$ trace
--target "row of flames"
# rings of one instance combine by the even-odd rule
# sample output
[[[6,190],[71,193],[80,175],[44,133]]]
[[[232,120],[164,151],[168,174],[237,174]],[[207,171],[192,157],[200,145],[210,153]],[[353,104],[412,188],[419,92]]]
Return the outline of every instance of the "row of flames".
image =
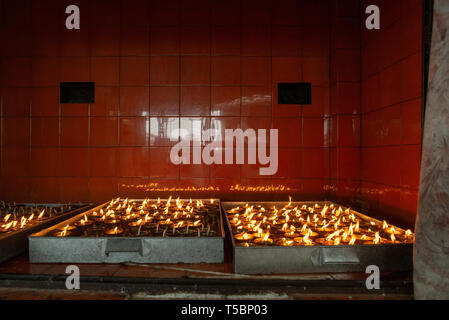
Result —
[[[0,233],[4,233],[24,229],[41,221],[46,218],[45,214],[46,210],[44,208],[39,214],[31,213],[27,216],[16,217],[14,214],[6,214],[2,219],[0,226]]]
[[[236,207],[226,211],[230,222],[234,238],[239,246],[264,245],[279,245],[284,246],[341,245],[401,243],[410,243],[414,241],[414,235],[411,230],[403,230],[389,224],[385,220],[381,223],[363,218],[348,208],[344,210],[332,204],[321,205],[317,203],[311,206],[305,204],[293,205],[290,197],[290,202],[281,208],[274,206],[268,209],[261,205],[251,205],[247,204],[242,207]]]
[[[100,222],[108,226],[104,231],[106,235],[119,235],[124,233],[124,225],[137,231],[135,235],[139,236],[142,229],[151,224],[155,229],[155,233],[162,232],[162,236],[166,236],[175,233],[183,227],[186,233],[194,231],[200,236],[203,232],[209,235],[211,226],[203,221],[204,216],[198,212],[207,205],[203,200],[197,200],[183,201],[179,198],[175,199],[171,196],[167,200],[163,202],[159,197],[156,201],[148,199],[144,199],[140,204],[133,200],[117,198],[112,200],[104,207],[99,210],[83,215],[81,219],[77,221],[72,225],[69,224],[59,229],[57,236],[68,236],[74,228],[80,228],[92,226],[95,222]],[[218,206],[212,198],[209,204]]]

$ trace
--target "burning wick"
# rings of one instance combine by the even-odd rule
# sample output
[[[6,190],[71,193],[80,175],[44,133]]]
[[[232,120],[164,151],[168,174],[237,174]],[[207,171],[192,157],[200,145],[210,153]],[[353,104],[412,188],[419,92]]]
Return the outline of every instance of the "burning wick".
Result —
[[[106,234],[111,235],[117,235],[123,233],[123,229],[121,227],[117,227],[117,225],[114,229],[110,229],[106,231]]]

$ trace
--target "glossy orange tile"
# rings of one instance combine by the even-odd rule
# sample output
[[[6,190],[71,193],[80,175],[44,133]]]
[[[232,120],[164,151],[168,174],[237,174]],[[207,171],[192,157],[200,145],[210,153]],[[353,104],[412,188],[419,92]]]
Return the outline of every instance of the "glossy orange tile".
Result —
[[[180,32],[179,27],[175,26],[153,26],[151,29],[151,40],[150,49],[152,55],[173,54],[179,54],[180,50]]]
[[[272,56],[296,56],[302,54],[302,44],[300,40],[301,38],[301,29],[298,27],[289,25],[291,26],[273,26],[272,33]]]
[[[184,136],[191,139],[191,145],[196,147],[196,144],[202,143],[203,145],[207,142],[203,134],[205,130],[209,129],[212,120],[209,120],[209,118],[195,117],[180,117],[180,128]],[[216,123],[217,118],[214,118]],[[173,136],[171,140],[173,141]]]
[[[57,86],[60,80],[60,60],[52,58],[44,57],[35,57],[32,61],[32,85],[36,87],[40,87]]]
[[[90,62],[88,57],[63,57],[60,61],[60,78],[59,76],[61,82],[89,82],[89,64]]]
[[[100,203],[105,201],[109,201],[110,199],[118,196],[118,179],[110,177],[111,178],[105,177],[106,178],[100,177],[93,177],[89,179],[89,185],[90,191],[89,195],[90,197],[90,201],[97,202],[95,203]]]
[[[42,146],[53,147],[57,147],[59,144],[59,119],[55,117],[45,118],[35,117],[31,117],[31,146],[37,146],[44,147]]]
[[[301,118],[296,118],[290,117],[292,118],[273,118],[273,129],[278,129],[278,137],[279,141],[278,143],[279,147],[283,148],[292,147],[302,147],[302,126],[303,124]]]
[[[346,83],[342,82],[337,84],[338,88],[337,89],[337,97],[336,106],[338,113],[343,114],[360,114],[361,97],[360,92],[361,92],[360,83]]]
[[[211,78],[210,57],[206,56],[181,56],[181,84],[198,85],[205,85],[210,84]]]
[[[211,179],[219,178],[223,178],[232,179],[235,183],[236,184],[240,182],[242,166],[221,165],[217,164],[212,164],[210,167],[210,173]],[[222,148],[220,152],[224,152],[224,148]]]
[[[143,86],[139,87],[120,87],[120,116],[149,116],[149,94],[150,88]]]
[[[87,117],[89,114],[89,105],[87,104],[61,104],[60,106],[61,112],[60,112],[62,117]]]
[[[272,23],[275,25],[298,26],[300,22],[300,18],[299,14],[300,10],[300,1],[288,0],[280,2],[282,1],[272,3],[273,16],[272,17]]]
[[[337,117],[338,125],[338,136],[337,145],[341,147],[360,147],[360,129],[361,131],[360,122],[360,116],[349,116],[341,115]],[[396,134],[390,130],[391,136]]]
[[[96,89],[95,103],[90,105],[90,116],[118,116],[119,108],[119,87],[100,86],[96,86],[95,91]]]
[[[210,172],[211,168],[202,164],[196,164],[190,163],[192,164],[182,164],[179,166],[180,174],[180,178],[188,179],[195,178],[209,178],[210,176]],[[202,149],[201,148],[193,147],[191,152],[193,153],[197,152],[201,153]]]
[[[225,26],[219,26],[212,27],[212,36],[211,51],[213,55],[240,55],[241,45],[241,39],[240,28],[233,25]]]
[[[59,116],[59,87],[46,87],[44,88],[33,88],[32,93],[31,114],[34,116]]]
[[[178,117],[150,117],[150,146],[160,146],[158,147],[167,146],[172,146],[180,140],[176,134],[180,127],[180,122]]]
[[[272,87],[254,87],[246,86],[241,88],[242,94],[241,102],[242,104],[242,116],[270,116],[272,108]]]
[[[271,56],[271,31],[269,26],[263,25],[243,25],[241,33],[242,40],[241,44],[242,56]]]
[[[228,87],[227,85],[222,87],[212,87],[211,107],[210,111],[210,115],[215,116],[240,116],[241,112],[241,88],[236,86]]]
[[[149,41],[150,37],[150,30],[148,26],[139,26],[125,25],[121,31],[121,35],[120,52],[122,56],[148,56],[150,51],[150,45]]]
[[[61,31],[61,55],[64,56],[89,57],[89,32],[88,28],[82,28],[73,33],[72,30],[65,29]],[[83,26],[89,22],[83,21]]]
[[[381,139],[381,129],[382,131],[380,116],[380,112],[378,111],[362,114],[361,124],[362,146],[370,147],[371,146],[376,146],[380,145]]]
[[[89,174],[89,150],[85,148],[61,148],[60,172],[60,176],[67,177],[87,177]]]
[[[180,88],[176,87],[150,87],[150,115],[155,116],[175,116],[179,115],[180,111],[179,107],[180,105]]]
[[[399,103],[401,99],[401,80],[402,82],[401,73],[401,68],[400,64],[396,64],[391,67],[386,69],[380,73],[380,106],[384,107]]]
[[[119,148],[119,161],[120,165],[119,172],[119,176],[124,177],[149,177],[149,148]]]
[[[15,201],[19,203],[21,202],[25,203],[30,200],[31,178],[17,177],[2,177],[0,180],[0,190],[2,194],[4,201],[12,202]]]
[[[84,147],[88,145],[88,119],[79,117],[66,117],[60,119],[61,141],[61,146],[68,147]]]
[[[10,116],[26,117],[30,115],[31,104],[32,98],[32,90],[29,88],[3,88],[0,92],[2,99],[3,115],[7,117]]]
[[[36,26],[32,31],[32,51],[31,51],[34,56],[49,57],[53,57],[58,56],[61,49],[60,42],[60,37],[59,30],[53,26],[50,26]]]
[[[393,105],[395,106],[388,107],[380,111],[380,119],[382,124],[381,137],[381,145],[397,145],[401,143],[401,130],[402,124],[401,105]]]
[[[185,26],[181,28],[180,37],[181,35],[181,54],[185,55],[196,54],[209,54],[211,46],[210,38],[210,31],[208,26]]]
[[[29,58],[5,58],[2,59],[0,79],[2,84],[5,86],[24,86],[22,87],[30,86],[32,82],[31,72],[32,60]]]
[[[89,145],[94,147],[103,146],[118,146],[118,135],[119,123],[117,117],[91,117],[90,120],[90,138]]]
[[[303,56],[329,56],[330,44],[330,28],[327,26],[317,26],[313,27],[302,27],[300,30],[300,42],[308,45],[302,45],[301,49]]]
[[[181,87],[180,112],[181,116],[207,116],[210,114],[211,100],[211,88],[204,86],[190,86],[188,87]]]
[[[300,149],[281,148],[277,151],[279,151],[278,169],[277,173],[272,177],[276,178],[299,178],[303,175],[302,166],[302,150]]]
[[[152,56],[150,62],[151,67],[150,70],[150,83],[156,85],[179,84],[180,82],[179,61],[179,57],[175,56]]]
[[[302,105],[302,116],[307,118],[308,117],[315,117],[330,116],[330,89],[327,87],[320,87],[312,86],[312,105]],[[341,100],[336,100],[339,101]]]
[[[273,117],[285,117],[296,118],[301,116],[302,114],[302,109],[300,105],[294,104],[278,104],[278,88],[273,86],[272,91],[272,113]]]
[[[360,179],[360,167],[361,153],[359,148],[349,148],[339,148],[337,157],[338,173],[338,179],[348,179],[355,180]]]
[[[211,3],[211,23],[217,26],[231,26],[240,24],[241,11],[240,7],[241,7],[239,0],[232,0],[228,1],[217,1]]]
[[[58,203],[60,198],[59,189],[59,178],[49,178],[45,177],[41,178],[31,178],[30,196],[30,200],[36,203],[40,202],[41,203]]]
[[[25,147],[30,145],[30,119],[21,117],[14,117],[12,118],[4,118],[2,123],[3,131],[3,137],[2,144],[7,147],[11,146],[12,147]]]
[[[150,11],[150,21],[151,25],[162,26],[167,26],[178,25],[180,21],[180,2],[176,0],[171,0],[167,1],[161,0],[156,0],[151,2]]]
[[[36,177],[43,177],[47,176],[51,177],[55,177],[59,176],[60,169],[59,148],[31,148],[30,157],[30,170],[31,176]]]
[[[273,85],[277,85],[277,83],[282,82],[301,82],[303,77],[302,70],[302,59],[299,57],[272,57],[272,81]]]
[[[271,62],[269,57],[242,57],[241,62],[241,77],[242,85],[256,85],[269,86],[271,79]]]
[[[302,125],[303,143],[303,147],[321,147],[325,145],[325,123],[324,119],[320,118],[304,118]]]
[[[155,178],[179,178],[179,166],[174,165],[170,161],[170,148],[166,147],[151,147],[150,150],[150,177]]]
[[[120,133],[119,140],[120,146],[148,146],[150,130],[148,117],[120,117]]]
[[[421,144],[422,128],[422,99],[416,99],[402,103],[401,107],[402,123],[402,144]]]
[[[339,81],[356,81],[354,82],[360,81],[360,50],[354,49],[348,50],[337,50],[335,54],[336,72],[336,79]]]
[[[201,26],[209,25],[210,22],[209,17],[210,9],[211,5],[210,1],[204,0],[181,0],[181,24],[187,26],[195,25],[196,26],[200,25]]]
[[[398,166],[401,162],[401,147],[393,146],[395,147],[385,147],[379,148],[379,151],[377,155],[379,161],[381,165],[381,173],[380,171],[381,182],[390,186],[399,186],[401,181],[401,173],[399,169],[398,171]]]
[[[143,178],[128,177],[124,178],[118,178],[118,190],[119,194],[123,195],[123,197],[127,197],[131,199],[143,199],[148,197],[148,190],[151,183],[148,178]]]
[[[413,189],[418,189],[420,182],[420,175],[421,153],[421,145],[413,145],[411,146],[402,146],[400,151],[401,155],[400,163],[399,163],[401,170],[401,185],[406,188]]]
[[[114,177],[118,175],[119,148],[90,148],[90,176],[95,177]]]
[[[120,52],[120,26],[116,24],[117,25],[99,25],[100,20],[98,15],[95,20],[97,23],[93,29],[91,30],[90,39],[91,55],[96,56],[118,56]]]
[[[406,100],[422,96],[422,76],[421,78],[422,70],[422,55],[420,52],[408,57],[402,61],[400,67],[401,71],[401,95],[403,100]]]
[[[321,148],[306,148],[302,150],[302,165],[303,163],[302,172],[304,178],[320,178],[324,179],[328,177],[329,171],[329,153],[327,149]]]
[[[422,10],[421,4],[417,7],[409,6],[412,8],[410,12],[402,15],[401,24],[401,55],[404,57],[415,53],[421,51],[422,33]],[[409,7],[407,5],[403,7]]]
[[[212,58],[212,68],[211,73],[212,77],[212,84],[217,85],[240,85],[241,79],[241,61],[240,57],[228,56],[218,56]]]
[[[118,85],[119,79],[119,59],[116,57],[91,57],[91,81],[95,81],[96,85],[103,86],[113,86]]]
[[[145,27],[149,26],[150,3],[145,0],[133,0],[125,3],[121,3],[120,12],[121,19],[123,24],[133,26],[131,27],[138,26]]]
[[[29,176],[30,172],[29,160],[30,154],[29,148],[15,147],[2,147],[2,176],[20,176],[25,177]]]
[[[65,203],[70,202],[74,203],[75,202],[89,203],[89,178],[59,178],[59,187],[60,187],[59,191],[60,201]]]
[[[120,84],[127,86],[144,86],[149,84],[149,61],[148,57],[120,57]]]
[[[246,25],[269,25],[271,22],[271,11],[272,13],[271,1],[267,0],[259,0],[261,1],[253,0],[243,0],[241,4],[242,23]]]
[[[27,57],[32,50],[32,35],[28,27],[19,26],[19,27],[15,29],[15,32],[12,36],[5,27],[0,34],[4,42],[0,46],[2,52],[4,57]]]

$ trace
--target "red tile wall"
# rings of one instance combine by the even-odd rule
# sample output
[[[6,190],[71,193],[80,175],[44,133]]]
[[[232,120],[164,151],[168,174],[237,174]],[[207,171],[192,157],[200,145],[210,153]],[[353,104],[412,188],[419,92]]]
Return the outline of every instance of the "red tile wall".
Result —
[[[361,115],[360,78],[361,45],[360,41],[361,33],[361,3],[357,0],[349,0],[345,1],[336,0],[332,2],[333,11],[331,32],[332,36],[331,49],[331,101],[330,136],[330,159],[329,194],[331,198],[358,207],[360,195],[360,137]]]
[[[365,212],[405,225],[413,225],[416,214],[420,161],[422,93],[421,86],[421,2],[406,0],[317,0],[218,0],[81,0],[77,2],[81,10],[81,31],[65,30],[65,8],[71,2],[56,0],[0,0],[0,56],[0,133],[0,198],[9,201],[43,202],[102,201],[117,196],[142,197],[174,194],[203,197],[216,196],[225,199],[286,199],[287,195],[305,199],[335,198],[363,208]],[[175,142],[169,140],[170,131],[177,128],[190,129],[195,128],[279,128],[279,170],[273,177],[258,175],[259,165],[172,165],[169,159],[170,148]],[[96,81],[95,104],[59,104],[59,85],[60,81]],[[277,82],[304,81],[312,83],[312,106],[277,105]],[[364,27],[364,10],[368,4],[377,4],[381,10],[381,31],[367,31]]]
[[[1,0],[0,5],[1,58],[0,73],[1,93],[0,198],[9,201],[65,202],[70,201],[102,201],[118,195],[136,197],[176,194],[195,196],[217,196],[225,199],[276,198],[285,199],[290,193],[296,197],[322,199],[328,194],[330,155],[330,127],[337,123],[341,126],[341,169],[350,181],[356,180],[357,172],[351,172],[350,158],[356,156],[358,123],[353,116],[358,115],[356,91],[357,82],[350,78],[353,69],[340,69],[337,82],[330,79],[331,60],[330,35],[332,9],[331,0],[92,0],[76,1],[81,11],[81,30],[65,30],[65,7],[73,2],[62,0]],[[168,134],[174,128],[279,128],[279,170],[275,176],[258,176],[258,165],[172,165],[169,160],[170,142]],[[313,106],[277,105],[277,82],[312,81]],[[60,81],[96,81],[95,104],[59,104],[59,85]],[[338,83],[338,95],[352,103],[342,103],[338,113],[332,115],[330,105],[331,83]],[[337,47],[345,49],[352,44],[353,38],[349,36]],[[334,59],[351,62],[352,56],[336,55]],[[354,21],[351,16],[339,32],[344,32]]]
[[[421,153],[422,87],[422,1],[399,0],[395,1],[382,0],[362,1],[362,6],[374,4],[379,6],[381,11],[381,30],[371,32],[362,27],[362,84],[361,97],[362,101],[361,140],[361,196],[371,210],[405,225],[413,226],[417,209]]]

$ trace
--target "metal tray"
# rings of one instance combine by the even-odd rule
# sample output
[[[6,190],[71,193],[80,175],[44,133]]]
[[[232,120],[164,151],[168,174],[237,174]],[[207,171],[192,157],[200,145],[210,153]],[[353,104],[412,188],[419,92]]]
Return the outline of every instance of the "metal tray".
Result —
[[[30,262],[35,263],[122,263],[126,262],[143,263],[224,263],[224,242],[225,234],[223,228],[223,213],[219,199],[214,199],[218,204],[220,215],[220,236],[210,237],[105,237],[57,237],[47,236],[54,230],[80,219],[84,214],[99,210],[110,202],[108,202],[82,213],[71,219],[35,234],[29,236],[29,250]],[[132,199],[129,201],[144,201],[141,199]],[[197,201],[206,199],[191,199]],[[149,200],[156,201],[154,198]]]
[[[70,205],[77,207],[65,213],[42,222],[28,227],[16,232],[0,235],[0,263],[16,256],[26,251],[28,247],[27,237],[32,234],[49,227],[55,224],[72,217],[90,206],[87,204],[72,204]],[[19,206],[28,206],[32,207],[37,206],[45,206],[51,208],[60,207],[66,204],[16,204]]]
[[[232,241],[234,268],[234,273],[245,274],[278,274],[301,273],[350,272],[365,272],[367,266],[372,265],[378,266],[381,272],[388,271],[408,271],[412,269],[413,244],[344,245],[334,246],[319,245],[315,246],[294,246],[290,247],[274,246],[256,246],[250,247],[236,246],[226,211],[238,206],[242,206],[246,204],[271,206],[276,205],[284,205],[289,202],[222,202],[228,231]],[[295,205],[333,204],[338,207],[338,203],[321,201],[312,202],[291,202]],[[363,219],[379,223],[379,221],[352,210],[350,211]]]

